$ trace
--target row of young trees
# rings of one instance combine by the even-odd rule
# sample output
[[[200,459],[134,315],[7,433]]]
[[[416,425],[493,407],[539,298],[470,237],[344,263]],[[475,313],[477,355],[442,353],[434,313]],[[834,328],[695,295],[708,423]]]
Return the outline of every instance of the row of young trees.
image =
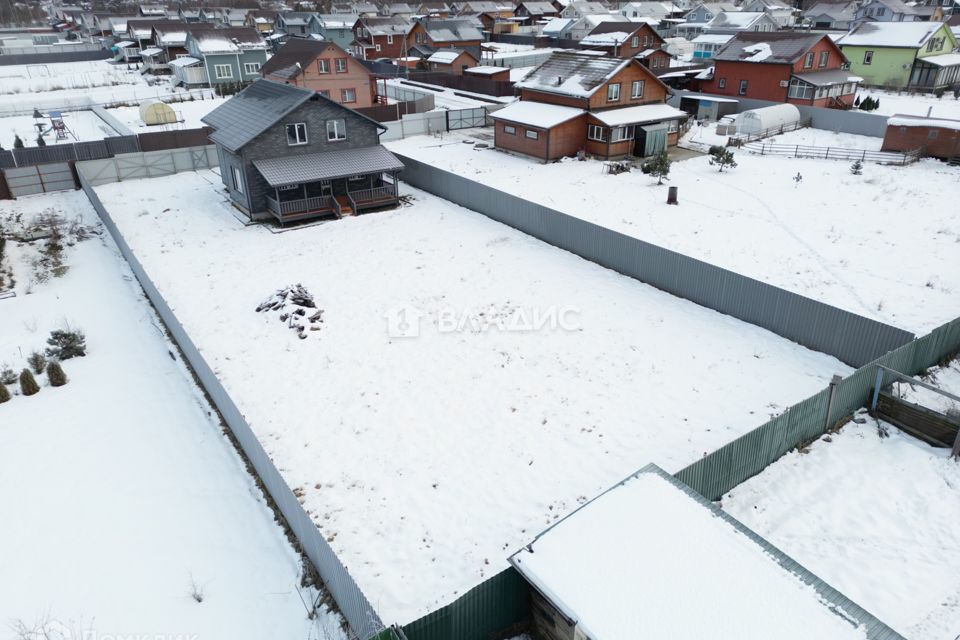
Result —
[[[54,330],[47,341],[48,346],[43,354],[38,351],[33,351],[27,359],[28,367],[22,369],[18,376],[10,367],[4,367],[0,372],[0,404],[9,401],[12,397],[7,385],[19,384],[22,396],[32,396],[42,390],[35,376],[46,374],[50,387],[59,387],[67,384],[68,380],[60,361],[85,356],[86,352],[85,338],[83,332],[66,330]]]

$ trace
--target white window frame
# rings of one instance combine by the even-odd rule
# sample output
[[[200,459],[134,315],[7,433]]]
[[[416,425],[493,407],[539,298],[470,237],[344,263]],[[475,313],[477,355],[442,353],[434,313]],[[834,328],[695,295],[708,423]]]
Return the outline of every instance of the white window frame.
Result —
[[[379,44],[375,44],[375,51],[380,52],[381,50],[381,45]]]
[[[306,123],[301,122],[299,123],[289,123],[285,125],[285,132],[288,146],[300,146],[308,144],[308,139]],[[291,137],[291,131],[293,134]]]
[[[525,137],[534,140],[538,140],[539,138],[539,131],[528,129],[526,130],[525,131]]]
[[[645,80],[633,80],[631,87],[631,99],[638,99],[643,97],[645,86]]]
[[[334,142],[341,141],[346,139],[346,128],[344,119],[334,119],[326,121],[327,137],[328,142]],[[333,125],[333,129],[331,131],[331,125]],[[331,132],[334,135],[331,137]]]
[[[720,77],[722,78],[718,78],[718,88],[723,89],[725,88],[726,84],[726,78],[724,77]]]
[[[610,83],[607,87],[607,102],[616,102],[620,100],[620,83]]]
[[[234,190],[244,195],[244,188],[242,174],[239,167],[233,166],[232,169],[232,174],[233,186]]]
[[[863,65],[867,66],[871,65],[874,55],[874,51],[870,50],[864,51]]]
[[[357,94],[355,88],[342,88],[341,91],[341,103],[346,104],[355,103],[357,100]],[[352,93],[352,99],[347,100],[348,92]]]
[[[628,126],[623,126],[612,128],[611,131],[610,141],[613,143],[620,142],[633,139],[634,135],[634,125],[626,125]]]
[[[512,135],[516,135],[516,127],[512,125],[504,125],[503,127],[503,131],[505,134]]]
[[[327,59],[318,59],[317,64],[318,73],[322,74],[326,74],[330,73],[329,62]]]
[[[216,79],[233,79],[232,65],[228,64],[214,64],[214,74]],[[226,74],[221,73],[223,69],[227,70]]]
[[[808,69],[813,67],[814,61],[814,52],[806,52],[804,59],[803,67]]]
[[[590,124],[588,126],[587,139],[598,142],[606,142],[606,128],[600,125]]]
[[[827,66],[829,61],[829,51],[822,51],[819,56],[818,67],[822,68]]]
[[[814,93],[814,86],[801,80],[795,77],[790,80],[788,91],[788,98],[807,100],[811,99]]]
[[[668,133],[673,133],[679,131],[679,120],[668,120]]]
[[[633,36],[631,42],[631,47],[634,48],[638,48],[640,45],[640,40],[639,36]]]
[[[747,94],[748,84],[748,79],[741,79],[739,83],[738,91],[738,95],[742,96]]]
[[[346,73],[348,69],[347,60],[346,58],[336,58],[334,67],[336,73]]]
[[[393,35],[387,35],[386,38],[386,42],[389,46],[390,45],[394,44],[393,37],[394,39]]]
[[[260,63],[254,62],[244,62],[244,73],[248,75],[253,75],[259,73],[261,67]]]

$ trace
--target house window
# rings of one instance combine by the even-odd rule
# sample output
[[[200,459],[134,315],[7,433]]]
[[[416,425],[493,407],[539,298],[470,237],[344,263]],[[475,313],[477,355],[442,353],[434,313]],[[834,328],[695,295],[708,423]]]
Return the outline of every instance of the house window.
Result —
[[[328,99],[330,98],[330,94],[329,90],[321,90],[317,92],[323,97]]]
[[[928,139],[937,139],[939,131],[935,129],[931,130],[929,130],[928,135]]]
[[[320,59],[317,61],[318,73],[325,74],[329,73],[329,61],[324,59]]]
[[[609,101],[618,101],[620,98],[620,84],[618,83],[608,84],[607,99]]]
[[[335,69],[337,73],[345,73],[347,70],[347,58],[337,58],[335,61]]]
[[[356,102],[356,91],[352,88],[347,89],[341,89],[341,103],[351,103]]]
[[[516,134],[516,129],[514,126],[510,125],[504,125],[503,127],[503,131],[505,134],[514,135]]]
[[[669,120],[668,123],[668,133],[673,133],[679,130],[679,120]]]
[[[873,57],[874,53],[873,51],[865,51],[864,53],[863,64],[866,65],[870,65],[872,62]]]
[[[633,36],[631,42],[631,46],[634,48],[638,48],[640,39],[639,36]]]
[[[381,50],[381,46],[380,44],[376,44],[375,46],[375,50],[378,52],[382,51]]]
[[[829,57],[829,51],[824,51],[820,53],[818,67],[826,67],[828,63]]]
[[[804,64],[804,68],[810,68],[813,66],[814,56],[814,52],[809,52],[805,55]]]
[[[718,88],[722,89],[725,88],[726,84],[726,79],[724,78],[719,78],[718,81]]]
[[[218,64],[214,66],[214,71],[216,79],[229,79],[233,77],[232,70],[232,66],[228,64]]]
[[[337,119],[333,120],[328,120],[326,123],[328,141],[337,141],[346,139],[345,123],[345,119]]]
[[[305,123],[294,123],[290,124],[287,124],[285,128],[287,140],[287,144],[290,146],[302,145],[307,143],[307,131]]]
[[[747,91],[748,84],[748,80],[743,79],[745,80],[740,80],[739,87],[739,95],[746,95]]]
[[[588,126],[588,131],[587,135],[588,139],[595,141],[602,142],[606,141],[606,128],[599,125],[594,125],[592,124]]]
[[[883,16],[885,13],[885,8],[883,7],[881,7],[877,9],[876,14],[878,16]]]
[[[240,193],[244,193],[243,189],[243,185],[242,174],[238,167],[234,166],[232,169],[232,175],[233,189]]]
[[[619,142],[632,139],[634,136],[634,126],[624,126],[612,129],[611,136],[611,142]]]
[[[244,70],[245,74],[250,75],[257,74],[259,71],[261,66],[260,63],[253,62],[244,63]]]
[[[799,78],[793,77],[790,82],[788,92],[788,97],[790,98],[808,100],[813,96],[813,85],[802,81]]]
[[[539,136],[539,132],[534,130],[529,130],[529,129],[525,131],[525,136],[530,139],[537,140],[538,140]]]
[[[387,35],[386,39],[386,43],[389,45],[392,45],[393,43],[393,35]]]
[[[634,99],[642,98],[644,91],[644,80],[637,80],[632,82],[631,91],[631,98]]]
[[[415,34],[415,42],[419,44],[423,44],[424,40],[423,35],[423,33],[419,32]]]

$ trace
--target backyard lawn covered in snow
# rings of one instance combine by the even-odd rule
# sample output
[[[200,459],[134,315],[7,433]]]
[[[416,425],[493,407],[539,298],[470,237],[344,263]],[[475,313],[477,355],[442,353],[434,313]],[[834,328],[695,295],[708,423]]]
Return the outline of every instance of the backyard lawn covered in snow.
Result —
[[[264,226],[243,227],[228,206],[218,174],[208,171],[96,187],[122,233],[240,408],[291,487],[302,492],[305,507],[385,621],[406,623],[449,601],[506,566],[506,557],[559,517],[650,461],[674,472],[824,387],[832,374],[851,371],[834,358],[802,348],[771,333],[669,295],[551,247],[478,214],[401,185],[410,206],[277,233]],[[256,312],[258,305],[283,286],[300,283],[312,294],[323,319],[301,339],[276,312]]]
[[[324,612],[311,622],[304,604],[318,597],[315,589],[301,587],[301,564],[244,464],[222,432],[219,422],[184,368],[110,237],[100,232],[98,219],[82,191],[31,197],[0,203],[0,222],[7,233],[22,227],[11,220],[19,214],[26,224],[40,215],[54,214],[89,227],[94,234],[81,242],[68,233],[61,260],[67,271],[57,278],[47,266],[30,266],[49,252],[45,240],[29,245],[6,240],[0,290],[8,289],[12,270],[16,297],[0,299],[0,368],[20,372],[30,351],[43,349],[50,331],[68,327],[86,333],[87,354],[62,361],[69,383],[55,388],[48,385],[46,375],[36,376],[42,387],[34,396],[15,395],[0,408],[0,638],[22,638],[295,638],[325,640],[343,638],[339,616]]]
[[[726,495],[721,502],[725,510],[910,640],[954,640],[960,632],[960,543],[957,538],[957,526],[960,521],[960,462],[949,459],[950,450],[933,448],[887,424],[888,437],[880,437],[875,420],[864,415],[865,423],[850,422],[837,433],[823,437],[803,452],[792,452]]]
[[[738,167],[720,172],[704,156],[675,162],[664,186],[638,170],[617,175],[606,174],[603,162],[568,159],[550,164],[490,149],[476,149],[462,141],[480,134],[492,139],[492,129],[476,129],[438,136],[419,136],[386,143],[391,150],[584,219],[847,310],[922,334],[957,316],[960,291],[960,207],[947,205],[960,200],[960,169],[930,159],[905,167],[865,164],[862,175],[851,175],[849,162],[754,155],[744,151],[734,151]],[[679,187],[679,206],[666,205],[667,185]]]
[[[205,126],[200,119],[227,100],[217,97],[211,92],[202,92],[195,95],[195,100],[170,101],[169,105],[176,117],[177,122],[158,125],[145,125],[141,117],[139,106],[128,106],[109,109],[108,113],[113,116],[135,133],[141,133],[158,131],[197,128]]]

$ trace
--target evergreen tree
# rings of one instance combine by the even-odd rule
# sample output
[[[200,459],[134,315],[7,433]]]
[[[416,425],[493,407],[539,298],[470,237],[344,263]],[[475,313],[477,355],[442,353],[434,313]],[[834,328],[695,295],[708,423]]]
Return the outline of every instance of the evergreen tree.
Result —
[[[854,107],[855,107],[859,108],[861,101],[859,96],[857,96],[854,102]]]
[[[725,167],[734,168],[738,165],[737,164],[734,159],[734,153],[726,148],[722,147],[718,147],[714,153],[712,153],[709,161],[711,165],[715,165],[719,167],[719,172],[722,172]]]
[[[25,146],[22,139],[18,136],[20,135],[15,134],[14,144],[14,148],[17,149],[21,149]]]
[[[22,394],[25,396],[30,396],[39,392],[40,388],[33,375],[29,369],[23,369],[19,377],[19,381]]]
[[[650,176],[651,175],[658,178],[658,185],[662,184],[664,178],[667,178],[670,172],[672,162],[669,158],[666,149],[658,154],[648,163]]]
[[[47,357],[62,361],[75,357],[80,357],[85,356],[85,337],[83,333],[79,331],[72,331],[56,330],[51,332],[51,335],[46,344],[50,345],[46,350]]]
[[[8,401],[11,399],[11,395],[9,391],[4,384],[0,384],[0,404]]]
[[[856,175],[861,175],[863,166],[862,161],[858,160],[851,165],[850,170],[851,174]]]
[[[52,387],[59,387],[64,385],[69,381],[61,366],[58,361],[52,361],[47,367],[47,374],[49,382]]]

